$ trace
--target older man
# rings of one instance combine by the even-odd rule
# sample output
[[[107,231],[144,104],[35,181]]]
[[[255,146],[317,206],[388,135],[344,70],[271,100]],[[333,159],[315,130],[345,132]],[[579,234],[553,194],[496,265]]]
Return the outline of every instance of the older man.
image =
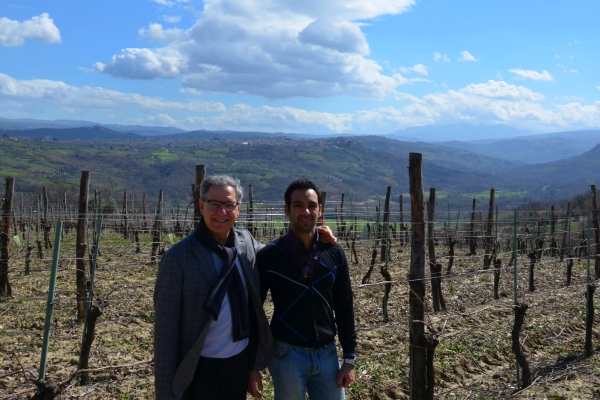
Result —
[[[265,369],[271,357],[273,343],[259,293],[259,280],[254,261],[259,245],[247,231],[232,228],[239,214],[243,192],[238,180],[227,176],[211,176],[202,182],[200,190],[202,219],[193,233],[175,245],[164,254],[159,267],[154,296],[155,318],[155,386],[157,399],[246,399],[249,371]]]

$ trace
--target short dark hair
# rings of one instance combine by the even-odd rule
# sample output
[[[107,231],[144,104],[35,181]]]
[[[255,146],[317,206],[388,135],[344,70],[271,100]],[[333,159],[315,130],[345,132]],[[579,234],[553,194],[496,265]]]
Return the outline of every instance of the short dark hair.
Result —
[[[311,181],[303,178],[304,179],[298,179],[290,184],[287,188],[284,194],[285,203],[289,208],[291,205],[291,196],[293,192],[298,189],[305,189],[303,190],[313,189],[316,193],[318,197],[319,205],[321,201],[321,192],[319,188]]]

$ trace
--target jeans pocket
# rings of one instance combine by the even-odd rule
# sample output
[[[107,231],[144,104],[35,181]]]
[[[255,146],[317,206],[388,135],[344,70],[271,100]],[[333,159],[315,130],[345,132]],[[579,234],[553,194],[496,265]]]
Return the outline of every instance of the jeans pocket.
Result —
[[[277,359],[282,360],[288,357],[290,353],[290,347],[288,346],[284,346],[277,344],[275,344],[273,356]]]
[[[337,355],[337,349],[335,343],[332,343],[326,347],[326,350],[329,355]]]

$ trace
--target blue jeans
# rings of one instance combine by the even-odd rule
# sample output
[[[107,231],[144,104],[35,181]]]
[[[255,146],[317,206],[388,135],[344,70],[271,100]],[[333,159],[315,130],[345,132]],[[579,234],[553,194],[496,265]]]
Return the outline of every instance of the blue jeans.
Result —
[[[345,400],[345,390],[337,384],[337,379],[340,367],[335,342],[318,349],[309,349],[295,346],[275,340],[274,354],[269,369],[273,380],[275,400],[304,400],[307,390],[310,400]]]

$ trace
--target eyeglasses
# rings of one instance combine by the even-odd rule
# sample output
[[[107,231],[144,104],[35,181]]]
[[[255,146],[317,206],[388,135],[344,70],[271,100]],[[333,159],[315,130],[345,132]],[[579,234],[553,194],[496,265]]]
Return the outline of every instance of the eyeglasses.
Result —
[[[218,210],[222,208],[223,206],[228,211],[234,211],[236,207],[241,203],[237,202],[222,202],[217,200],[203,199],[203,200],[207,205],[209,209],[214,210]]]

